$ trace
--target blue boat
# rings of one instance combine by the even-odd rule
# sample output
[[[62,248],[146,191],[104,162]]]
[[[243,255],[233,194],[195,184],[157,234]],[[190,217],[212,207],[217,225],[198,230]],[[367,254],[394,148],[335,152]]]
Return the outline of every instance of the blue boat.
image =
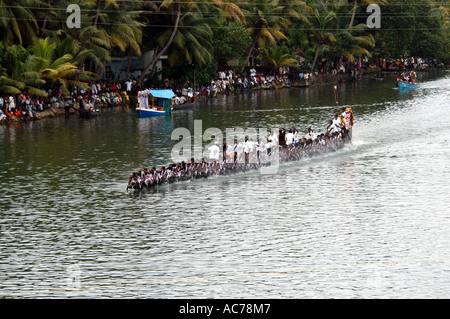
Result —
[[[413,83],[407,82],[400,80],[397,81],[397,85],[400,89],[409,88],[416,88],[420,86],[420,83],[418,82]]]
[[[173,111],[173,106],[172,99],[175,95],[172,90],[166,90],[155,89],[153,90],[144,90],[139,92],[138,97],[138,106],[136,109],[138,116],[142,118],[149,117],[165,115],[169,114]]]

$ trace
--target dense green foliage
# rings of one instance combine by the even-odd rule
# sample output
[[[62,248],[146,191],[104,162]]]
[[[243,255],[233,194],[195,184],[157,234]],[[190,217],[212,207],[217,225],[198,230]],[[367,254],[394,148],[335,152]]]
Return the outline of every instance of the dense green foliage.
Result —
[[[154,75],[156,61],[163,55],[167,55],[166,64],[171,72],[164,74],[163,78],[195,81],[199,83],[210,81],[218,69],[225,67],[228,60],[237,59],[239,63],[235,70],[241,73],[251,58],[275,72],[281,66],[295,66],[300,59],[315,70],[319,61],[323,58],[336,61],[343,59],[350,61],[363,56],[376,56],[396,58],[415,56],[434,58],[446,65],[450,64],[449,25],[449,0],[257,0],[253,1],[235,0],[165,0],[161,1],[77,0],[0,0],[0,93],[26,92],[30,94],[45,95],[48,89],[60,89],[65,93],[71,84],[86,86],[89,82],[95,80],[113,56],[125,56],[140,55],[150,50],[154,51],[153,59],[145,65],[140,81],[157,82],[149,80],[149,74]],[[381,28],[369,29],[366,24],[370,14],[366,11],[368,4],[377,3],[381,8]],[[81,28],[69,28],[66,22],[71,12],[67,12],[67,6],[72,3],[79,4]]]

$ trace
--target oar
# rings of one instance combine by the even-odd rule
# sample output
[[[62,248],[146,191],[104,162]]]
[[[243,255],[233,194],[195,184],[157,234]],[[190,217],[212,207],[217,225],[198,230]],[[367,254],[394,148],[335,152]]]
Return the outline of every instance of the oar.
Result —
[[[338,98],[338,93],[337,86],[334,86],[335,99],[337,107],[337,113],[339,116],[339,107],[338,103],[339,105]]]

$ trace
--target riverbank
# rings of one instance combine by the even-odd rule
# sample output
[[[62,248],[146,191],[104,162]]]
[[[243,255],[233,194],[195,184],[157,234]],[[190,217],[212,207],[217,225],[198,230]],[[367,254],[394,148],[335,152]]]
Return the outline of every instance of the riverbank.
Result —
[[[186,109],[194,106],[197,101],[212,98],[222,94],[226,94],[232,92],[237,93],[254,90],[270,90],[295,87],[311,87],[338,83],[342,83],[354,81],[363,77],[371,77],[380,72],[384,74],[400,74],[403,70],[381,70],[380,68],[364,69],[353,75],[349,73],[329,74],[317,74],[310,77],[306,80],[279,83],[275,81],[265,83],[249,88],[235,88],[232,86],[229,88],[209,93],[205,95],[201,94],[196,95],[196,101],[179,104],[174,104],[174,110]],[[79,102],[75,102],[69,107],[61,107],[57,108],[53,107],[43,111],[35,112],[35,118],[24,118],[20,119],[16,118],[6,121],[1,121],[0,124],[12,123],[58,117],[63,116],[70,116],[79,113]],[[124,107],[130,107],[137,103],[137,99],[130,95],[130,101],[119,103],[113,105],[105,103],[99,103],[99,108],[102,109],[119,106]],[[417,72],[432,72],[436,69],[425,69],[423,70],[414,70]]]

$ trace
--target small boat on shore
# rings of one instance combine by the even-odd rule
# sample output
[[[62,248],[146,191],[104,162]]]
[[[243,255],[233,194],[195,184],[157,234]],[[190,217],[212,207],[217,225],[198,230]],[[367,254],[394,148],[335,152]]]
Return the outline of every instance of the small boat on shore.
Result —
[[[88,109],[90,110],[86,110],[83,108],[81,108],[78,110],[80,118],[92,118],[96,117],[100,114],[99,110],[94,110]]]
[[[136,109],[139,118],[144,118],[165,115],[170,114],[173,110],[173,103],[172,99],[175,95],[172,90],[150,90],[146,89],[138,92],[138,106]]]

